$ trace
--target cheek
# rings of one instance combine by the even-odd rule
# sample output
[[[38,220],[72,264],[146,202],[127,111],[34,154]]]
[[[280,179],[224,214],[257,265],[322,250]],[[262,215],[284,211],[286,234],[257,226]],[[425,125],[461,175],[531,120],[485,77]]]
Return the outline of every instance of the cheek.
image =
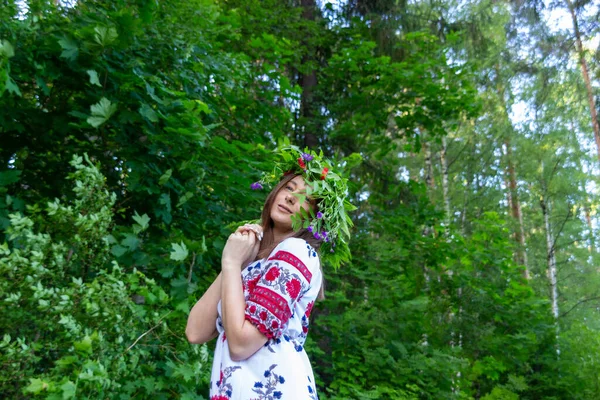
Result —
[[[304,203],[303,205],[302,203],[302,208],[308,212],[310,213],[311,207],[311,205],[306,203]]]

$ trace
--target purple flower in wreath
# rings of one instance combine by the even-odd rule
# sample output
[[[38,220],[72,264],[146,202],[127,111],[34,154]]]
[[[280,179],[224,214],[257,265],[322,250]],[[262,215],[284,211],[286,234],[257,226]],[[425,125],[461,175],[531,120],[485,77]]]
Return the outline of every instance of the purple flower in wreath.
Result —
[[[313,236],[314,236],[315,239],[320,240],[322,238],[320,234],[318,233],[320,232],[315,232]]]
[[[312,226],[308,226],[307,231],[312,233],[313,231],[313,227]]]
[[[318,213],[317,211],[316,218],[318,219],[322,219],[324,215],[323,213],[319,211]]]
[[[251,186],[250,186],[252,190],[260,190],[264,188],[260,182],[256,182],[252,183]]]
[[[303,159],[308,162],[313,160],[314,157],[311,155],[307,153],[303,153],[302,156]]]

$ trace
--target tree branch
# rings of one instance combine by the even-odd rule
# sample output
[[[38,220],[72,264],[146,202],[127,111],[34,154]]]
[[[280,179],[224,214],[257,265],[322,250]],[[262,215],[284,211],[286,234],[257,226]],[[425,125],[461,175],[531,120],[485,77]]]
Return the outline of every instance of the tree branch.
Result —
[[[591,301],[596,300],[600,300],[600,296],[596,296],[598,297],[594,297],[586,299],[581,300],[574,305],[567,311],[560,315],[559,318],[561,318],[565,316],[581,304]]]

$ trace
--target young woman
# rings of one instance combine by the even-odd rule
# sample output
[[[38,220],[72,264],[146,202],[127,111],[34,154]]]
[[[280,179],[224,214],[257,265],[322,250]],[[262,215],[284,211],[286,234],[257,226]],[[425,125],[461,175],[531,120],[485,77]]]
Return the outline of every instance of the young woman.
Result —
[[[329,170],[315,153],[302,153],[295,147],[282,150],[284,161],[276,170],[286,172],[267,198],[261,216],[261,225],[244,225],[229,237],[222,254],[220,274],[190,312],[186,329],[187,338],[192,343],[203,343],[218,336],[213,365],[210,388],[210,400],[291,399],[317,399],[312,368],[303,347],[307,335],[311,310],[320,292],[323,279],[318,252],[321,248],[329,248],[330,253],[335,253],[334,246],[345,246],[345,241],[331,228],[345,224],[346,232],[349,222],[345,212],[350,206],[341,196],[345,195],[345,181],[335,174],[330,174],[331,184],[325,184]],[[315,175],[321,181],[315,184]],[[294,162],[290,165],[290,153]],[[256,183],[253,188],[263,185]],[[295,154],[300,154],[296,162]]]

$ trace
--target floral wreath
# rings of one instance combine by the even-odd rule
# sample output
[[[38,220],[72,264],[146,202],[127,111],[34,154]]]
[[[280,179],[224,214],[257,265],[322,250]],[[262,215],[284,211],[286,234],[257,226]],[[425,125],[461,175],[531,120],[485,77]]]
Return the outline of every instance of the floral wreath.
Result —
[[[305,195],[317,201],[319,205],[317,214],[313,210],[307,211],[302,209],[292,217],[292,227],[295,232],[305,227],[317,240],[321,240],[322,256],[336,268],[343,262],[350,259],[348,244],[350,237],[350,228],[354,225],[348,213],[356,209],[346,198],[348,193],[347,179],[335,171],[331,162],[323,157],[322,150],[318,153],[307,149],[303,151],[298,147],[290,145],[277,150],[279,158],[271,173],[264,173],[261,180],[252,184],[251,189],[256,190],[263,189],[263,185],[272,186],[276,185],[283,176],[290,174],[298,174],[304,177],[306,188],[306,194],[298,196],[300,201],[304,201]]]

